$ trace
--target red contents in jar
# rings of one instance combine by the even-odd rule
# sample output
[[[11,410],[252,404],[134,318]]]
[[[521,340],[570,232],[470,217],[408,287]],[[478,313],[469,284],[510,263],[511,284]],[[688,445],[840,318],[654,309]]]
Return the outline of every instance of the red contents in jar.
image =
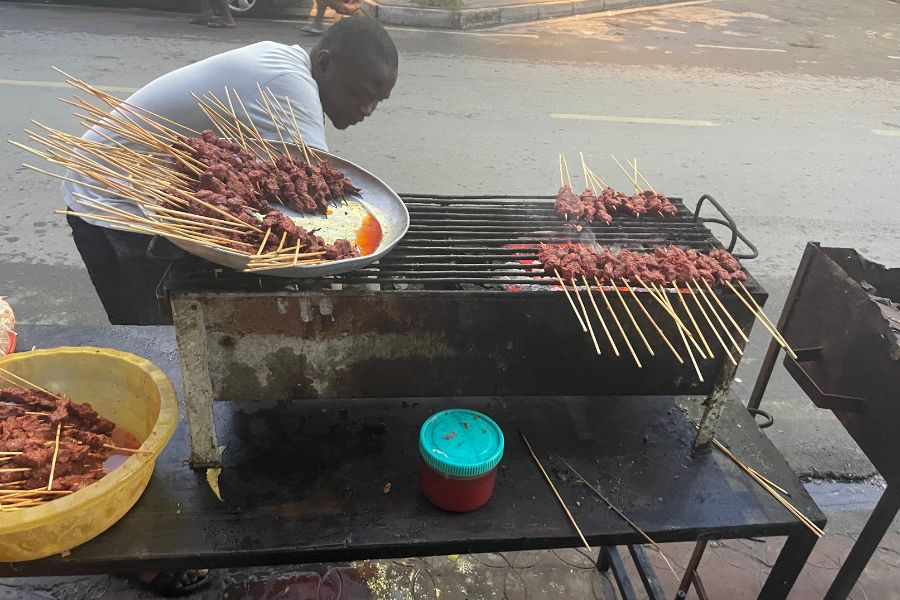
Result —
[[[423,461],[420,468],[421,487],[427,498],[437,506],[451,512],[464,512],[476,509],[484,505],[492,496],[496,479],[496,468],[476,477],[454,477],[440,473]]]

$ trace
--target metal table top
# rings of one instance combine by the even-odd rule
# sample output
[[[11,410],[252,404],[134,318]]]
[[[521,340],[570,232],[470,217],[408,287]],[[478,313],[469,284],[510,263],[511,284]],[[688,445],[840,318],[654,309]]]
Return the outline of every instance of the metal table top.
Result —
[[[190,452],[183,420],[158,462],[150,485],[135,507],[116,526],[68,554],[26,563],[0,565],[0,576],[53,575],[144,570],[173,570],[398,557],[580,546],[578,538],[516,432],[525,431],[592,546],[639,543],[642,539],[586,489],[567,475],[555,454],[567,459],[658,542],[757,536],[803,534],[804,526],[720,453],[691,457],[694,430],[672,397],[545,397],[318,400],[274,403],[216,402],[217,429],[225,449],[220,484],[223,502],[207,486],[205,474],[191,471],[184,463]],[[450,406],[475,408],[493,417],[505,431],[507,446],[493,499],[483,508],[461,516],[434,508],[419,491],[417,435],[420,425],[431,413]],[[172,328],[21,326],[20,348],[91,344],[140,353],[163,368],[181,389]],[[791,493],[791,501],[821,527],[826,520],[782,457],[736,400],[730,399],[717,435],[740,458]]]

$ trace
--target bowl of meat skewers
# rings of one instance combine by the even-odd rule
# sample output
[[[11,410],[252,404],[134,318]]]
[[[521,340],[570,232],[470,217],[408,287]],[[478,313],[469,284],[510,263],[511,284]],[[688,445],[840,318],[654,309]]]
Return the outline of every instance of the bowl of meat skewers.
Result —
[[[64,552],[102,533],[120,519],[141,496],[153,472],[155,460],[173,434],[178,416],[176,396],[172,383],[160,369],[143,358],[115,350],[88,347],[62,348],[13,354],[0,360],[0,561],[10,562],[36,559]]]

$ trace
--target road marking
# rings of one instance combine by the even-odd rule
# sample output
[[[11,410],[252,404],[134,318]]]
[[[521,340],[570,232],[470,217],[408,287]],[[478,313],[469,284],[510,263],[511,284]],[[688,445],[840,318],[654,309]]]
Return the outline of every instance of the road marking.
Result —
[[[642,124],[687,126],[700,127],[714,127],[718,124],[709,121],[701,120],[689,120],[662,118],[632,117],[628,117],[601,115],[567,114],[563,113],[551,113],[550,118],[568,120],[580,120],[610,122],[619,123]]]
[[[654,26],[653,26],[643,28],[648,31],[651,31],[667,33],[682,34],[686,34],[686,32],[684,31],[677,30]]]
[[[785,49],[769,48],[743,47],[737,46],[718,45],[700,44],[694,44],[695,47],[700,48],[735,50],[770,52],[786,53]]]
[[[439,34],[462,35],[481,37],[504,37],[517,38],[540,39],[540,35],[534,34],[510,33],[487,31],[463,31],[451,30],[427,29],[407,27],[398,27],[386,26],[385,30],[404,32],[418,32],[432,34]]]
[[[69,84],[62,82],[27,80],[20,80],[0,79],[0,85],[5,85],[31,87],[62,88],[73,88]],[[116,92],[131,93],[136,92],[138,88],[111,86],[93,86],[98,89],[109,92]]]
[[[893,59],[895,59],[900,60],[900,56],[898,56],[888,55],[888,58]]]
[[[871,131],[876,135],[882,136],[895,137],[900,137],[900,129],[885,130],[879,129],[872,129]]]

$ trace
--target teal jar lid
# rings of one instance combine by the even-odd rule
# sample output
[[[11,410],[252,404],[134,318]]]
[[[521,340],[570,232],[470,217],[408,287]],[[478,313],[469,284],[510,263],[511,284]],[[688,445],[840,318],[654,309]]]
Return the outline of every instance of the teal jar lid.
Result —
[[[498,425],[486,415],[467,409],[450,409],[435,414],[427,419],[420,430],[419,441],[420,453],[426,463],[437,471],[449,476],[460,477],[475,477],[485,474],[496,467],[502,458],[504,447],[504,436]]]

